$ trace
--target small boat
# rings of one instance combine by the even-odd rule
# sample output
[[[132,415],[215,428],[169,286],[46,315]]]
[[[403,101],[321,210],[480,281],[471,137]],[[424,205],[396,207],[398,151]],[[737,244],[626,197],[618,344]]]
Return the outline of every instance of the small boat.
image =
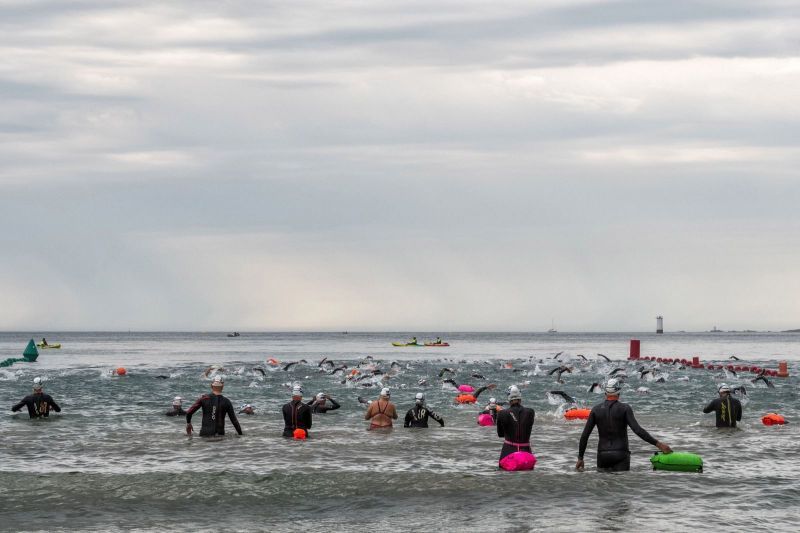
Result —
[[[232,332],[234,333],[229,333],[228,332],[227,337],[239,337],[240,335],[240,333],[238,332]]]
[[[58,349],[62,348],[60,343],[51,344],[47,344],[37,343],[36,346],[41,349]]]
[[[450,347],[449,343],[443,342],[437,343],[433,342],[429,342],[424,344],[424,346],[429,347]]]
[[[397,342],[393,342],[392,345],[396,347],[418,346],[422,346],[418,343],[407,343]]]
[[[558,332],[555,328],[554,323],[554,319],[552,319],[551,322],[551,328],[547,330],[547,333],[552,334],[554,334]]]

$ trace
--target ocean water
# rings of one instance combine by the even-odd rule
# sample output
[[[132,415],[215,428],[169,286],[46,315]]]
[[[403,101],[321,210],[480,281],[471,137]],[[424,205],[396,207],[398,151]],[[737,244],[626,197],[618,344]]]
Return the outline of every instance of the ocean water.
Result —
[[[94,530],[231,531],[451,531],[469,529],[492,531],[680,531],[728,528],[750,531],[795,531],[800,504],[800,468],[795,463],[800,420],[798,404],[800,334],[530,334],[464,333],[442,334],[449,348],[393,348],[390,342],[408,339],[409,333],[244,334],[230,339],[223,333],[63,333],[0,333],[0,359],[19,356],[30,337],[63,343],[62,350],[42,350],[38,362],[0,369],[0,396],[7,407],[0,421],[0,531]],[[642,427],[677,451],[700,453],[705,463],[704,474],[653,472],[648,459],[655,449],[631,433],[632,469],[629,473],[603,474],[593,471],[596,434],[589,440],[585,473],[573,471],[583,422],[567,422],[548,392],[561,389],[589,407],[603,398],[586,390],[618,366],[629,370],[623,400],[631,404]],[[510,473],[496,469],[501,443],[493,428],[478,427],[474,417],[491,393],[501,398],[510,384],[521,385],[525,404],[536,410],[532,442],[539,461],[534,472]],[[256,416],[239,415],[245,434],[239,438],[228,422],[225,438],[186,437],[184,420],[163,416],[175,394],[186,398],[185,407],[210,388],[204,369],[213,364],[225,367],[225,395],[236,405],[255,404]],[[752,375],[658,365],[664,383],[641,380],[634,369],[655,363],[626,361],[630,337],[642,340],[642,355],[692,357],[728,364],[730,355],[752,364],[776,369],[778,360],[789,360],[791,378],[772,378],[774,389],[750,382]],[[443,415],[447,426],[414,431],[397,426],[389,435],[367,432],[359,397],[375,398],[381,385],[390,386],[401,416],[412,406],[415,392],[425,392],[429,406]],[[281,408],[293,383],[301,382],[308,396],[325,390],[342,404],[341,410],[315,416],[310,439],[302,443],[282,438]],[[716,430],[712,416],[701,412],[721,381],[748,388],[743,420],[737,430]],[[399,374],[364,386],[342,383],[342,376],[323,373],[316,364],[324,357],[353,367],[369,355],[384,372],[394,360],[400,364]],[[34,376],[45,378],[45,388],[64,409],[47,420],[29,420],[26,412],[12,414],[9,407],[30,392]],[[461,383],[498,385],[474,406],[453,406],[454,394],[437,377],[444,366],[456,371],[451,377]],[[554,354],[575,368],[560,385],[547,372],[557,366]],[[781,412],[791,423],[781,427],[762,426],[759,417],[768,412]],[[124,378],[109,375],[119,365],[129,370]],[[306,359],[284,372],[283,363]],[[271,357],[282,363],[275,369],[265,362]],[[603,353],[614,361],[610,364],[595,354]],[[416,334],[422,341],[435,335]]]

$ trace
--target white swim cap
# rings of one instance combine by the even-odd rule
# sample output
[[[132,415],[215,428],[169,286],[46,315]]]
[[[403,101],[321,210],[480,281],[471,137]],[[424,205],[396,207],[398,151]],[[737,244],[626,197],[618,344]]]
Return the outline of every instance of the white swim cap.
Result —
[[[492,397],[489,398],[489,403],[492,404],[496,404],[496,398]]]
[[[415,401],[418,403],[420,403],[424,402],[425,398],[423,393],[419,392],[420,393],[416,393],[415,397]]]
[[[212,381],[212,386],[220,386],[224,385],[224,380],[222,376],[218,375],[215,375]]]
[[[182,401],[182,397],[178,396],[177,396],[173,398],[172,404],[173,406],[177,406],[181,405]]]
[[[251,408],[254,407],[250,404],[246,404],[241,408],[244,409]]]
[[[509,401],[514,400],[521,400],[522,396],[520,390],[517,386],[516,386],[511,385],[508,389],[508,399]]]
[[[35,377],[33,381],[33,386],[34,390],[41,390],[43,387],[43,385],[41,377]]]
[[[719,393],[726,392],[730,392],[731,390],[728,384],[723,383],[719,386],[718,391]]]
[[[318,400],[322,400],[325,399],[325,394],[324,392],[320,392],[316,395],[316,399]]]
[[[390,389],[386,387],[385,387],[381,390],[380,395],[380,396],[389,397],[390,397]]]
[[[292,396],[301,396],[302,398],[303,392],[303,388],[299,385],[294,385],[292,391]]]
[[[604,389],[606,394],[614,394],[618,393],[621,389],[622,385],[621,381],[616,378],[610,378],[606,383]]]

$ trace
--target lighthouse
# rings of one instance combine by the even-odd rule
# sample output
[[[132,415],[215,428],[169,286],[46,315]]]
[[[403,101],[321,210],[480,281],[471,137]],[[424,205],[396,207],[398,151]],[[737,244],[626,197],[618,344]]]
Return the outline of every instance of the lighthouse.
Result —
[[[656,333],[659,334],[663,334],[663,317],[661,316],[657,316],[656,318],[657,322],[657,326]]]

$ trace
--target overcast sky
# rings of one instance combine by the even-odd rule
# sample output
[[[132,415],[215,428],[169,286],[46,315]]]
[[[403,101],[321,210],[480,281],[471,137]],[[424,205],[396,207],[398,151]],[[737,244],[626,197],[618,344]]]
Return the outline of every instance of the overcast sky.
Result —
[[[669,330],[800,328],[800,9],[794,0],[664,2],[614,1],[399,2],[395,1],[167,2],[0,0],[0,329],[542,331],[554,324],[561,331],[650,331],[661,313]]]

